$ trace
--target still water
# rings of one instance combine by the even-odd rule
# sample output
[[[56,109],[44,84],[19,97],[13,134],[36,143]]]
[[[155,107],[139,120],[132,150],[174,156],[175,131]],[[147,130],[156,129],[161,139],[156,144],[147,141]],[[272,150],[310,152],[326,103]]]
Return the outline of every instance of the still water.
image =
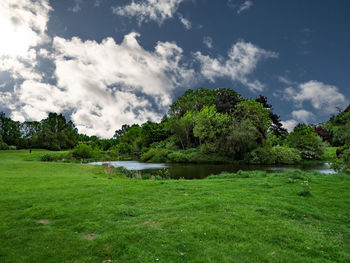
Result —
[[[219,174],[222,172],[236,172],[239,170],[250,171],[257,170],[261,170],[269,172],[280,172],[298,169],[305,171],[317,171],[322,173],[331,174],[336,172],[331,169],[328,163],[315,164],[289,165],[280,166],[276,165],[271,166],[267,165],[248,165],[226,164],[179,164],[157,163],[146,163],[135,161],[112,161],[110,162],[94,162],[88,164],[97,165],[101,165],[104,163],[109,163],[115,167],[119,167],[121,166],[129,170],[134,170],[139,171],[142,173],[153,173],[160,169],[168,169],[171,178],[177,179],[181,178],[190,179],[201,179],[206,177],[212,174]]]

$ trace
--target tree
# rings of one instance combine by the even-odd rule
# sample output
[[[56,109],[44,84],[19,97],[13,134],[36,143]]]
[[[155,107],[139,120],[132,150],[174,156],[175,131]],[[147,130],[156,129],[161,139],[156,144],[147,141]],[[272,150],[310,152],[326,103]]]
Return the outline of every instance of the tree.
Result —
[[[131,126],[127,124],[123,124],[125,125],[122,125],[121,129],[115,131],[115,133],[113,137],[113,138],[118,139],[122,137],[128,130],[130,127]]]
[[[269,128],[271,124],[270,113],[268,109],[264,108],[262,104],[251,99],[248,99],[237,104],[234,114],[235,117],[238,121],[249,120],[252,125],[254,125],[259,132],[260,135],[256,138],[258,143],[261,144],[267,137],[267,133]]]
[[[149,121],[142,125],[141,138],[143,147],[149,147],[150,144],[164,140],[169,136],[169,134],[165,126],[165,122],[157,123]]]
[[[280,120],[280,118],[277,114],[273,113],[273,109],[271,104],[268,104],[267,99],[267,97],[260,95],[259,97],[255,99],[255,100],[263,105],[263,109],[264,108],[269,110],[269,116],[271,120],[270,129],[277,137],[281,137],[284,139],[288,134],[287,130],[284,128]]]
[[[341,146],[345,145],[350,146],[350,112],[341,112],[341,113],[337,115],[332,117],[329,121],[324,124],[324,127],[326,131],[329,135],[331,139],[331,144],[334,146]]]
[[[12,120],[12,119],[6,117],[4,113],[0,113],[0,134],[4,143],[8,145],[12,145],[16,146],[20,145],[21,136],[20,127],[20,123]]]
[[[303,159],[321,159],[323,154],[323,149],[322,140],[316,133],[313,127],[301,124],[298,124],[294,129],[292,133],[287,137],[286,142],[287,145],[300,151]]]
[[[42,129],[42,147],[52,150],[70,149],[77,145],[78,141],[78,135],[77,130],[74,125],[72,121],[67,122],[65,118],[62,114],[49,113],[48,117],[41,121]]]
[[[206,152],[215,152],[219,150],[217,142],[218,142],[221,135],[225,127],[227,127],[229,121],[229,117],[227,114],[217,113],[215,106],[205,106],[200,112],[196,114],[194,118],[195,122],[195,125],[193,129],[193,134],[200,139],[200,144],[203,144],[201,149]]]
[[[216,98],[214,101],[216,108],[219,113],[228,113],[232,112],[235,108],[236,105],[243,100],[243,97],[232,89],[227,89],[222,88],[214,90],[216,94]]]

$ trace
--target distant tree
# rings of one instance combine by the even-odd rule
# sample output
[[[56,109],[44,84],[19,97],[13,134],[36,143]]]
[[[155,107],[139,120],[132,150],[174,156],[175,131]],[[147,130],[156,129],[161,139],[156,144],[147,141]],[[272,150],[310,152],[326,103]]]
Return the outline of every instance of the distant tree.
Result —
[[[121,129],[115,131],[115,133],[113,137],[113,138],[118,139],[122,137],[129,129],[131,126],[127,124],[123,124],[125,125],[122,125]]]
[[[260,95],[255,100],[263,105],[264,108],[269,110],[269,116],[271,120],[270,129],[277,137],[280,137],[285,138],[288,134],[287,130],[284,128],[280,120],[280,118],[277,114],[273,113],[273,109],[271,104],[268,104],[267,99],[267,97]]]
[[[21,137],[20,127],[20,123],[12,120],[12,119],[6,117],[4,112],[0,113],[0,134],[4,143],[8,144],[6,145],[11,145],[16,146],[20,145]]]
[[[52,150],[70,149],[77,145],[78,141],[78,135],[77,130],[74,125],[73,122],[69,121],[67,122],[65,118],[62,114],[49,113],[48,117],[41,121],[42,129],[42,147]]]
[[[148,147],[150,144],[164,140],[169,136],[169,133],[166,128],[165,122],[157,123],[149,121],[142,125],[141,138],[143,147]]]
[[[42,146],[42,140],[41,142],[42,136],[42,126],[40,122],[34,121],[26,121],[20,124],[21,137],[23,142],[22,147],[25,148],[41,148]]]

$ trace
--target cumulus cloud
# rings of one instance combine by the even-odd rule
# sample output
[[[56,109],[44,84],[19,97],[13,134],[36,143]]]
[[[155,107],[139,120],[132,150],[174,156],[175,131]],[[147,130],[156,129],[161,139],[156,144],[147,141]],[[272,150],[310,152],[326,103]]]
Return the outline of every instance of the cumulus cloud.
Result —
[[[2,37],[0,43],[0,72],[3,71],[10,73],[11,77],[15,79],[41,79],[41,74],[34,71],[34,69],[37,64],[37,52],[35,48],[48,42],[50,38],[46,35],[47,23],[49,19],[49,13],[52,9],[49,5],[47,0],[32,1],[26,0],[10,1],[12,0],[2,0],[0,3],[0,34]]]
[[[234,44],[228,53],[228,57],[226,58],[221,57],[217,58],[211,58],[210,56],[204,55],[200,52],[195,53],[195,58],[199,61],[201,68],[201,74],[206,78],[213,82],[217,77],[227,77],[234,81],[240,82],[246,86],[252,91],[263,91],[264,85],[257,80],[250,81],[247,76],[254,71],[259,61],[268,58],[277,58],[277,53],[264,50],[250,43],[242,41],[239,41],[235,44]]]
[[[65,113],[76,125],[80,132],[103,137],[111,137],[122,124],[143,123],[148,120],[158,121],[167,110],[176,92],[192,85],[203,78],[213,81],[219,77],[229,77],[246,85],[252,90],[262,89],[262,84],[257,81],[250,81],[247,76],[254,71],[257,63],[264,58],[278,56],[274,53],[266,51],[246,42],[240,41],[233,46],[227,58],[212,58],[197,52],[194,58],[200,62],[200,72],[196,72],[183,56],[183,50],[173,42],[158,42],[152,51],[143,48],[137,40],[138,34],[133,32],[125,36],[119,44],[112,38],[106,38],[100,42],[81,39],[77,37],[70,39],[54,37],[51,43],[46,31],[51,9],[47,0],[18,0],[14,5],[8,0],[0,2],[0,24],[8,27],[0,27],[0,33],[7,34],[13,43],[4,38],[0,43],[0,72],[5,72],[12,78],[9,82],[14,88],[9,91],[6,83],[0,83],[0,108],[11,112],[11,117],[18,121],[31,120],[40,120],[46,117],[49,112]],[[161,22],[173,15],[181,1],[163,1],[149,0],[137,4],[133,2],[130,6],[136,6],[148,2],[156,11],[146,10],[141,20],[157,19]],[[52,68],[41,70],[41,60],[45,60]],[[52,77],[46,76],[52,69]]]
[[[9,0],[0,0],[0,33],[1,37],[0,46],[0,57],[6,56],[7,57],[17,57],[26,56],[28,51],[30,48],[46,42],[48,39],[45,32],[47,28],[47,22],[49,18],[49,13],[52,9],[49,5],[47,0],[40,0],[36,1],[22,0],[15,1]]]
[[[177,11],[179,4],[185,0],[143,0],[137,3],[133,1],[131,4],[121,7],[112,7],[113,13],[123,16],[131,16],[136,18],[140,24],[143,22],[154,21],[158,23],[158,24],[162,24],[166,19],[172,18],[174,14]]]
[[[292,112],[292,115],[294,119],[298,120],[298,121],[303,123],[308,124],[310,120],[312,120],[314,118],[314,114],[311,112],[303,109],[301,110],[297,110]]]
[[[94,134],[103,137],[111,137],[116,129],[123,124],[142,123],[148,120],[158,121],[171,103],[174,89],[187,85],[192,81],[194,72],[182,64],[182,49],[174,43],[166,42],[158,42],[153,52],[147,51],[140,46],[137,40],[138,33],[129,33],[119,45],[111,38],[106,38],[100,43],[93,41],[83,41],[77,37],[67,40],[56,36],[53,41],[55,72],[57,82],[55,86],[35,81],[26,81],[16,89],[17,102],[24,105],[12,113],[19,119],[40,119],[49,112],[57,112],[68,111],[72,112],[71,118],[79,130],[90,135]]]
[[[332,85],[325,84],[319,81],[312,80],[305,83],[299,84],[297,88],[289,87],[285,90],[285,98],[292,100],[296,103],[298,107],[302,106],[305,101],[310,102],[314,109],[319,110],[320,113],[325,114],[332,114],[337,112],[337,107],[341,108],[346,107],[347,101],[344,95],[340,93],[337,87]]]
[[[298,125],[298,121],[291,119],[293,120],[281,121],[281,122],[283,126],[283,128],[287,129],[288,132],[292,132],[294,128]]]
[[[203,43],[207,48],[212,49],[213,47],[213,39],[210,37],[207,36],[203,38]]]

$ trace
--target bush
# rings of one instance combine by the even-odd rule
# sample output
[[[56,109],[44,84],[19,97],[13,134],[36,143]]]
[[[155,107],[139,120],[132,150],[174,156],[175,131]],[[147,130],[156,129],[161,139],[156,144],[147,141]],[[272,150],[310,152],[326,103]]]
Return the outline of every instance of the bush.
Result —
[[[0,142],[0,150],[9,150],[9,146],[5,143],[1,141]]]
[[[304,125],[299,125],[295,127],[293,132],[288,136],[286,140],[286,144],[290,147],[298,149],[300,151],[302,159],[309,160],[318,159],[318,160],[322,159],[323,155],[324,147],[322,140],[316,133],[313,127]]]
[[[7,149],[12,150],[17,150],[17,147],[13,145],[7,147],[9,148]]]
[[[56,160],[56,159],[53,155],[47,154],[43,155],[40,159],[42,161],[47,162],[51,162]]]
[[[300,162],[301,160],[301,156],[300,152],[296,149],[292,148],[279,146],[276,146],[272,148],[276,156],[276,164],[295,164]]]
[[[275,164],[277,159],[277,158],[276,154],[272,147],[261,147],[254,150],[250,153],[248,158],[248,162],[254,164]]]
[[[73,157],[78,158],[85,159],[92,158],[95,154],[95,153],[92,147],[84,144],[79,144],[73,149],[72,153]]]
[[[339,172],[341,172],[350,173],[350,149],[345,149],[342,154],[331,164],[331,168]]]
[[[287,147],[277,146],[273,147],[265,146],[266,147],[261,147],[254,150],[248,155],[248,162],[254,164],[294,164],[300,162],[301,160],[300,152],[298,150],[291,148]]]

